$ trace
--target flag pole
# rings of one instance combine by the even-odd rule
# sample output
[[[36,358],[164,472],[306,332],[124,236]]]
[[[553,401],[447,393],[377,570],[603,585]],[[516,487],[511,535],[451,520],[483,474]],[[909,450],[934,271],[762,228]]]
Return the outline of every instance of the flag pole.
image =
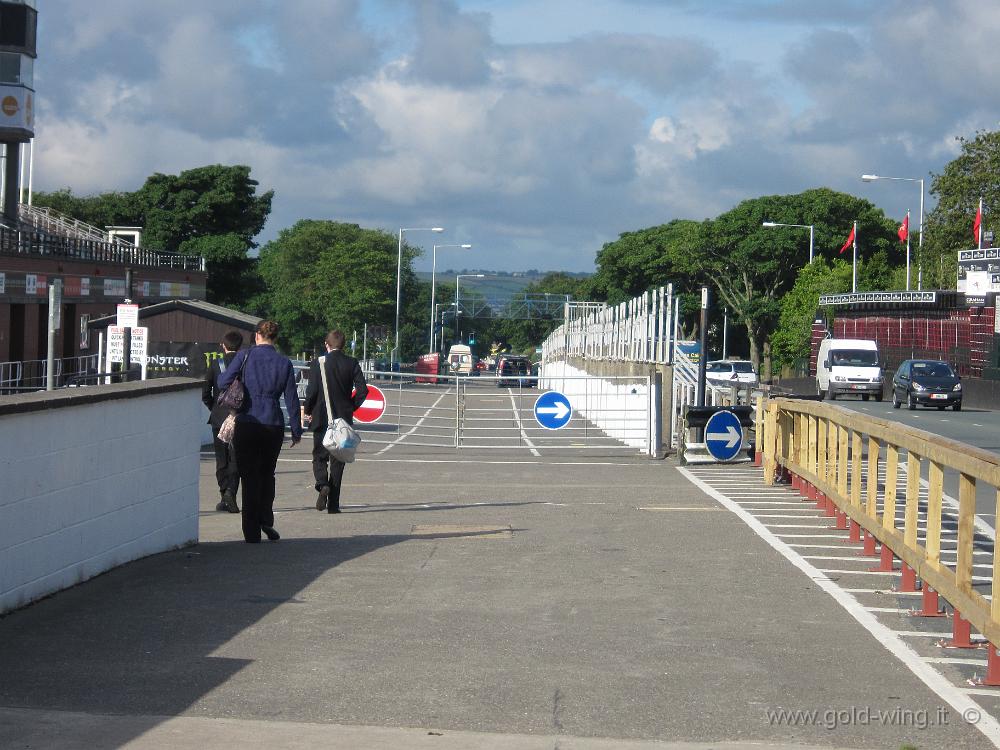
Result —
[[[857,221],[855,220],[853,225],[853,229],[852,233],[853,237],[853,257],[852,280],[852,293],[856,293],[857,289]]]
[[[982,218],[983,200],[980,196],[978,209],[979,223],[977,235],[977,249],[982,249],[982,241],[983,235],[982,222]]]
[[[906,216],[906,226],[907,230],[906,235],[906,291],[910,291],[911,287],[911,251],[909,227],[909,222],[910,212],[908,208]]]

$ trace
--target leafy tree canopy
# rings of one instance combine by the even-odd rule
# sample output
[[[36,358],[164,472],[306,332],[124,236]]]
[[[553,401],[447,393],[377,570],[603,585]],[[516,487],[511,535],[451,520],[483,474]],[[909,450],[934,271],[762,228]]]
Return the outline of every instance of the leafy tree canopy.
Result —
[[[926,218],[925,237],[924,288],[954,288],[956,277],[956,259],[958,250],[974,248],[977,239],[973,232],[973,224],[981,197],[983,201],[983,229],[998,232],[1000,223],[996,221],[994,212],[1000,209],[1000,131],[980,131],[972,139],[958,138],[961,154],[946,165],[942,173],[932,176],[930,193],[938,199],[936,205]]]
[[[320,346],[326,331],[338,327],[350,338],[354,330],[361,331],[366,323],[370,326],[386,326],[391,337],[394,327],[396,279],[397,237],[381,230],[361,229],[359,225],[317,220],[302,220],[290,228],[281,231],[278,237],[261,249],[259,270],[268,287],[264,296],[269,314],[280,324],[284,343],[293,351],[312,351]],[[404,306],[415,310],[416,282],[410,266],[416,251],[404,244],[403,262]],[[412,351],[402,351],[402,360],[411,359],[426,339],[426,335],[416,338]],[[412,337],[403,337],[403,327],[413,322],[415,334],[424,327],[420,321],[403,320],[401,326],[401,339],[408,342]]]
[[[208,300],[219,304],[244,308],[260,284],[254,277],[254,261],[247,254],[256,246],[253,239],[262,229],[270,212],[273,190],[257,195],[257,182],[250,178],[249,166],[210,165],[184,171],[177,175],[154,174],[134,193],[108,193],[87,197],[74,197],[69,189],[35,195],[32,201],[101,228],[110,225],[135,225],[144,227],[143,244],[151,249],[206,257],[208,275]]]

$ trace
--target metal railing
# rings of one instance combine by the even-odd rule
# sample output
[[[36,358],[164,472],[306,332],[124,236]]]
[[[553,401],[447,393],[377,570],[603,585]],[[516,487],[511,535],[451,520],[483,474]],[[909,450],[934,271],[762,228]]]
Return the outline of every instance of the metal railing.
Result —
[[[81,239],[35,231],[16,230],[0,226],[0,254],[13,256],[24,255],[117,264],[159,267],[190,271],[205,271],[205,260],[201,257],[154,251],[116,242],[112,243],[105,240]]]
[[[976,515],[977,489],[986,488],[992,515],[1000,486],[1000,455],[897,423],[871,417],[819,401],[773,398],[758,408],[758,420],[763,430],[764,481],[767,485],[786,478],[806,496],[831,504],[831,515],[837,515],[839,528],[848,528],[853,542],[865,535],[866,554],[874,554],[876,542],[881,543],[881,571],[892,572],[894,557],[902,560],[902,590],[914,591],[917,576],[922,580],[924,613],[938,612],[938,594],[955,608],[956,639],[963,623],[970,623],[991,642],[986,678],[989,684],[1000,684],[1000,660],[996,646],[1000,642],[1000,567],[994,548],[994,534],[976,535],[976,528],[988,529]],[[946,482],[957,486],[957,501],[948,505],[944,490]],[[974,554],[993,556],[988,566],[973,561]],[[975,568],[989,568],[990,576],[974,576]]]
[[[566,322],[560,326],[542,343],[543,359],[547,360],[568,356],[599,360],[623,360],[648,363],[666,363],[670,361],[671,335],[674,326],[673,311],[673,286],[669,285],[650,290],[633,299],[611,307],[584,306],[575,311],[572,304],[567,305]]]
[[[87,240],[108,241],[108,233],[96,227],[63,214],[49,207],[42,207],[21,203],[18,207],[18,218],[44,232]],[[119,238],[115,241],[128,244],[125,240]]]
[[[384,415],[375,423],[354,423],[365,442],[382,453],[392,448],[523,449],[533,453],[573,450],[612,452],[649,450],[651,425],[649,379],[621,378],[621,393],[609,393],[602,382],[608,380],[582,376],[459,376],[370,371],[366,373],[370,384],[378,386],[386,398]],[[557,386],[570,400],[573,414],[568,424],[559,430],[547,430],[537,425],[534,414],[535,401],[543,391]]]
[[[48,370],[47,360],[9,361],[0,363],[0,393],[12,393],[45,389]],[[54,374],[55,386],[60,387],[67,384],[68,379],[79,374],[97,370],[97,354],[55,360]]]

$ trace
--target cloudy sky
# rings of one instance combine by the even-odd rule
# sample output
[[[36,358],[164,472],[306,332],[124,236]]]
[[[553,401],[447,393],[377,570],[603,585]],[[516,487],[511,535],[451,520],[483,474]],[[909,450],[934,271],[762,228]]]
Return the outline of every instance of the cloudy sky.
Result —
[[[265,242],[301,218],[332,219],[378,228],[445,226],[445,235],[411,233],[409,240],[429,250],[416,267],[429,267],[431,243],[474,243],[472,251],[440,251],[442,267],[589,271],[602,244],[625,232],[680,218],[710,218],[749,197],[827,186],[866,197],[896,216],[918,208],[919,188],[907,182],[861,183],[860,173],[927,178],[957,154],[955,137],[1000,127],[1000,70],[990,52],[1000,31],[1000,4],[966,0],[470,0],[39,0],[35,190],[69,187],[78,194],[137,189],[151,172],[172,173],[210,163],[247,163],[263,188],[276,190],[273,213],[259,240]]]

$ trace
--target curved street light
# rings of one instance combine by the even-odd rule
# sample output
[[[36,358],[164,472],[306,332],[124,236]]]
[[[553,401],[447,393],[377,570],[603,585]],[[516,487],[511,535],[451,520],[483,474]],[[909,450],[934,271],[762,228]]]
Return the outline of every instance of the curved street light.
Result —
[[[401,268],[403,237],[403,233],[407,231],[428,231],[440,233],[444,231],[442,227],[423,228],[418,227],[414,228],[400,228],[398,238],[397,276],[396,295],[394,346],[390,353],[390,370],[393,362],[398,361],[399,341],[399,329],[401,294]]]
[[[770,228],[777,227],[785,227],[808,228],[810,232],[809,251],[809,263],[812,263],[814,256],[814,225],[808,225],[783,223],[764,221],[761,226]]]
[[[434,245],[432,256],[432,276],[431,299],[431,310],[430,333],[429,354],[434,353],[434,325],[436,316],[434,311],[435,303],[435,287],[436,265],[436,252],[438,248],[451,248],[472,249],[472,244],[446,244],[442,245]]]

